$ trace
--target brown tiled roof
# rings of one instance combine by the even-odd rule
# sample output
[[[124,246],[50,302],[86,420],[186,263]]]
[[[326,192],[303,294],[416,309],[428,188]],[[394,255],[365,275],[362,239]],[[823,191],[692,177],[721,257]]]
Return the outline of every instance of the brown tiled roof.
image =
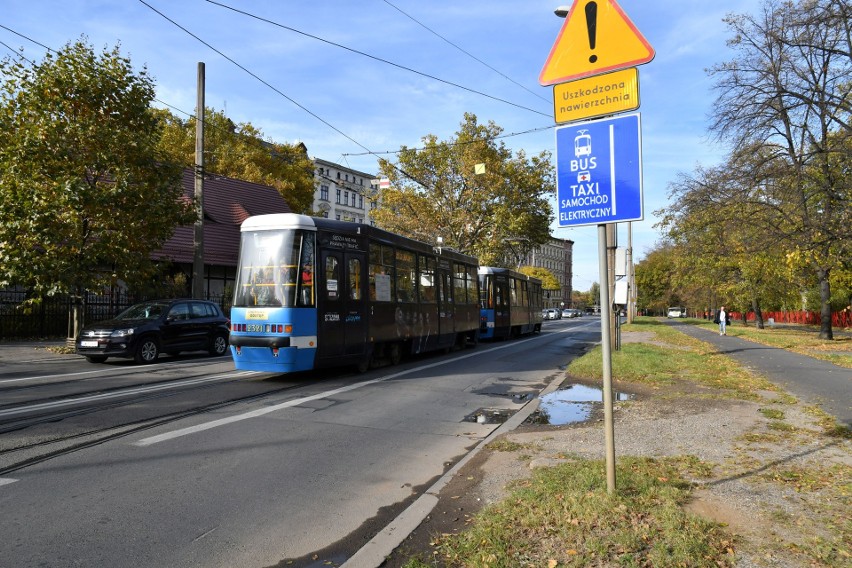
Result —
[[[204,261],[205,265],[226,266],[236,266],[239,246],[240,225],[248,216],[271,213],[286,213],[291,211],[283,197],[273,187],[222,177],[205,177],[203,189],[204,233]],[[177,227],[173,236],[167,241],[162,249],[154,252],[153,256],[158,259],[169,259],[175,262],[192,264],[194,259],[194,226]],[[184,190],[184,195],[191,199],[194,195],[194,171],[187,167],[183,173],[182,183]]]

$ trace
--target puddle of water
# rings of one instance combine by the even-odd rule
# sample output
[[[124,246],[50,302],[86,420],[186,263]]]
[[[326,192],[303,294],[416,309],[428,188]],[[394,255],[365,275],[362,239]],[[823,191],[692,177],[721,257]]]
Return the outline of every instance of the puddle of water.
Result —
[[[527,421],[536,424],[561,425],[580,422],[588,420],[596,404],[603,404],[603,393],[602,388],[596,388],[583,385],[569,385],[541,397],[539,409],[530,416]],[[621,401],[633,399],[633,394],[615,392],[613,396],[614,401]]]
[[[482,424],[501,424],[507,421],[516,411],[512,410],[490,409],[486,409],[482,408],[468,415],[464,419],[465,422],[470,422]]]

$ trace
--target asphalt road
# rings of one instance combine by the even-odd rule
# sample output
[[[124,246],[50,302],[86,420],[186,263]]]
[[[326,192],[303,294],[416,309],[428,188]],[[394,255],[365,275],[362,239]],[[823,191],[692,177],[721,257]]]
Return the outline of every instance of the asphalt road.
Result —
[[[519,411],[560,375],[564,365],[600,339],[598,318],[546,323],[542,334],[443,355],[418,358],[404,364],[359,375],[343,370],[292,377],[238,376],[227,359],[181,358],[148,368],[122,364],[93,367],[80,359],[45,355],[28,361],[12,360],[0,345],[0,389],[5,389],[0,416],[38,416],[17,410],[62,404],[62,408],[89,410],[27,425],[0,434],[0,449],[73,432],[87,442],[50,456],[51,445],[41,450],[46,458],[0,476],[0,559],[13,566],[273,566],[312,566],[314,555],[343,563],[500,425],[497,421],[476,422],[477,415],[508,417]],[[127,389],[162,387],[156,396],[123,399]],[[113,433],[128,427],[127,434],[98,438],[86,433],[108,430]],[[206,410],[172,419],[154,419],[195,408]],[[14,462],[17,451],[2,454],[0,464]],[[210,406],[216,399],[232,401],[223,407]],[[96,406],[100,396],[111,403]],[[194,384],[181,385],[181,376]],[[78,406],[85,395],[87,407]]]

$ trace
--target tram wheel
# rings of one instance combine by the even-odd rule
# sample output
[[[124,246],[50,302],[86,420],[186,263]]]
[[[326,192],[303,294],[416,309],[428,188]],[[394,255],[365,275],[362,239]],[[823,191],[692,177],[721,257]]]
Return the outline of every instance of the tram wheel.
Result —
[[[401,352],[400,347],[398,343],[395,343],[388,346],[388,355],[391,365],[398,365],[401,360]]]

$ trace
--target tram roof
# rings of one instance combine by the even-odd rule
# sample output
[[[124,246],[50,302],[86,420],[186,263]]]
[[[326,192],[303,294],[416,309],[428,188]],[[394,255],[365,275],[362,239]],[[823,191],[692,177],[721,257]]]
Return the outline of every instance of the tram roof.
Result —
[[[387,244],[402,245],[420,252],[432,251],[452,259],[465,261],[471,264],[478,265],[477,258],[446,247],[439,247],[400,235],[366,224],[335,220],[292,213],[283,213],[252,216],[246,219],[241,226],[241,231],[275,230],[286,229],[320,230],[334,231],[344,234],[358,234],[366,236]]]
[[[489,274],[507,275],[524,280],[537,281],[541,282],[538,278],[524,274],[515,270],[509,268],[486,266],[480,266],[478,269],[478,274],[482,275]]]

